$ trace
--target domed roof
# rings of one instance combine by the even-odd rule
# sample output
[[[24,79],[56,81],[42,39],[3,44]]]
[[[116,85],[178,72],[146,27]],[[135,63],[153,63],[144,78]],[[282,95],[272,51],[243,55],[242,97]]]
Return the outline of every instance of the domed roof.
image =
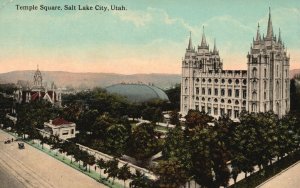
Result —
[[[169,100],[168,96],[166,95],[164,91],[159,88],[155,87],[156,86],[151,86],[143,84],[115,84],[117,85],[113,85],[106,88],[107,92],[121,95],[125,97],[131,102],[145,102],[154,99]]]

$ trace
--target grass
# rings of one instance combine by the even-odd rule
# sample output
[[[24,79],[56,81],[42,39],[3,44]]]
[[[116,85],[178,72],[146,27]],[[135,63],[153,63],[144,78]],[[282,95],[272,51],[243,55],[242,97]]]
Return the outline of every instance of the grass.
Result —
[[[100,179],[100,173],[95,172],[95,170],[86,171],[83,167],[78,164],[78,163],[73,160],[72,164],[70,159],[65,157],[61,154],[44,147],[43,147],[39,144],[35,143],[34,144],[32,140],[22,140],[31,146],[41,151],[67,165],[77,170],[86,175],[103,184],[111,188],[123,188],[123,185],[120,184],[116,182],[113,185],[111,181],[106,180],[106,179],[102,174]],[[18,137],[15,133],[6,131],[4,131],[19,139],[21,139],[21,137]]]

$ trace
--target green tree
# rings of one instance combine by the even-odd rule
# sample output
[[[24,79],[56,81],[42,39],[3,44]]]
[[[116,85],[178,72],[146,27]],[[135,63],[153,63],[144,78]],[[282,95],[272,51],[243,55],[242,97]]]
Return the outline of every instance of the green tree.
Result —
[[[170,124],[178,126],[180,126],[179,115],[177,111],[171,111],[169,115],[170,115]]]
[[[101,170],[106,168],[107,166],[105,161],[101,158],[102,159],[97,160],[96,163],[98,167],[100,170],[100,180],[101,178]]]
[[[167,95],[170,101],[169,109],[167,110],[174,110],[179,111],[180,109],[180,96],[181,88],[181,84],[176,84],[174,87],[167,90],[165,92]]]
[[[148,123],[144,123],[134,128],[128,147],[130,153],[138,160],[141,165],[145,165],[147,160],[153,155],[160,151],[160,146],[154,130],[154,126]]]
[[[131,182],[130,183],[130,188],[157,188],[159,187],[156,182],[150,179],[138,170],[136,170],[135,174],[134,174]]]
[[[119,171],[118,164],[119,163],[117,159],[115,158],[112,159],[106,162],[106,167],[107,167],[104,172],[108,174],[107,179],[109,179],[111,177],[113,179],[112,184],[114,184],[115,179],[118,175]]]
[[[161,187],[171,188],[175,188],[183,186],[188,180],[189,178],[187,170],[184,165],[178,159],[174,158],[170,158],[169,160],[165,161],[160,161],[157,167],[154,168],[154,172],[159,178],[158,183],[159,183]]]
[[[108,154],[113,154],[117,156],[121,156],[125,151],[129,136],[128,133],[123,125],[116,124],[109,126],[106,132],[105,145],[106,151],[108,151]]]
[[[132,176],[131,171],[130,173],[130,169],[128,165],[129,164],[126,164],[122,166],[119,170],[117,177],[118,179],[123,180],[124,184],[123,187],[125,188],[125,184],[126,180],[130,179]]]
[[[185,121],[186,128],[191,129],[193,129],[198,126],[203,127],[207,127],[209,122],[210,123],[213,122],[213,117],[210,116],[204,112],[200,112],[197,110],[189,110],[187,115],[185,116],[186,122]]]

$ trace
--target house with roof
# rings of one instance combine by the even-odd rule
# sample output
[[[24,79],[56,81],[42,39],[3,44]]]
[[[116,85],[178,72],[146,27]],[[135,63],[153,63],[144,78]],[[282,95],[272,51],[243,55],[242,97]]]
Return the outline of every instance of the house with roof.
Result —
[[[65,119],[61,118],[57,118],[53,120],[51,120],[48,122],[44,122],[44,130],[52,135],[56,135],[59,136],[60,139],[66,139],[75,138],[76,130],[76,124],[72,122],[66,121]]]

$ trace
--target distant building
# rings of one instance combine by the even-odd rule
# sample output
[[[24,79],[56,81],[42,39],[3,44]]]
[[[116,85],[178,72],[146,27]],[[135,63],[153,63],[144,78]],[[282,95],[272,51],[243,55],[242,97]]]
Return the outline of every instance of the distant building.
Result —
[[[42,83],[43,81],[42,75],[38,67],[34,75],[33,82],[33,86],[30,88],[28,84],[25,86],[18,85],[18,89],[14,94],[15,98],[18,103],[28,103],[32,101],[41,100],[46,100],[50,102],[52,104],[56,106],[61,106],[61,94],[57,89],[54,83],[51,84],[51,88],[49,90],[46,86],[45,88]]]
[[[124,83],[120,84],[116,84],[105,88],[109,94],[110,93],[117,94],[123,96],[128,99],[128,101],[136,103],[146,102],[152,100],[157,99],[169,101],[169,99],[165,92],[161,89],[152,85],[140,84],[127,84]]]
[[[205,35],[203,30],[202,40],[197,50],[193,46],[191,36],[182,63],[181,98],[181,103],[180,110],[182,115],[186,115],[190,109],[194,109],[205,112],[214,117],[217,118],[225,114],[229,115],[230,119],[238,120],[240,112],[244,110],[255,113],[262,112],[272,111],[281,117],[290,111],[290,101],[289,58],[279,30],[278,39],[274,35],[271,17],[271,13],[269,13],[268,27],[266,36],[261,36],[258,24],[256,37],[253,41],[247,56],[247,70],[223,70],[223,63],[220,57],[215,42],[213,50],[209,50],[209,45],[207,44]]]
[[[53,120],[48,121],[50,122],[44,122],[44,127],[45,131],[50,133],[52,135],[57,135],[60,137],[58,138],[65,139],[73,138],[75,137],[76,129],[76,124],[72,122],[69,122],[65,120],[62,118],[57,118]]]

